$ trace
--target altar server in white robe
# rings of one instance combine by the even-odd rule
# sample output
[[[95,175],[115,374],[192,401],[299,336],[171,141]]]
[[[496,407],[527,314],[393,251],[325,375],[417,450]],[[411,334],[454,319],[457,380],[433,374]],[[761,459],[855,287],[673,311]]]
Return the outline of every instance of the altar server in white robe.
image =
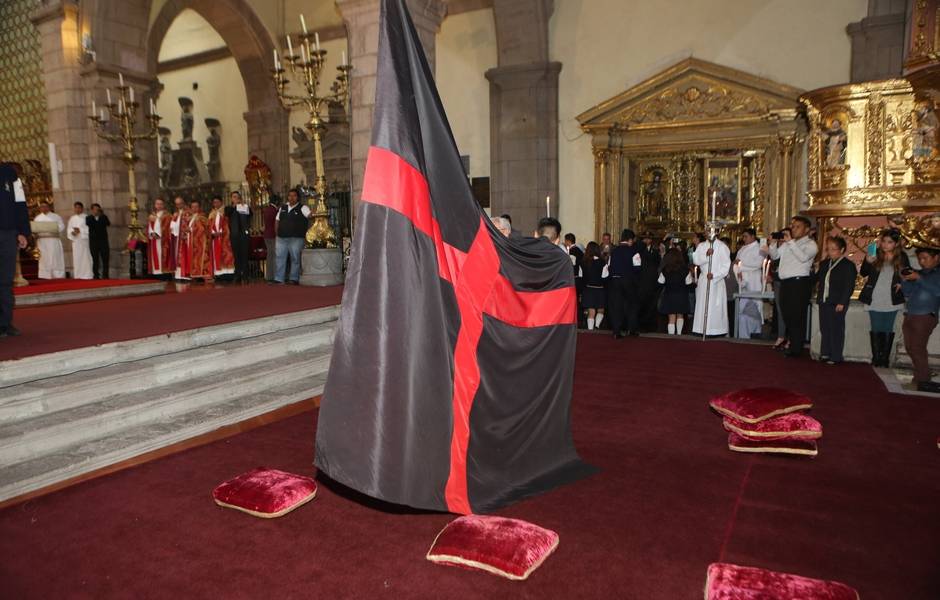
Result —
[[[57,224],[57,233],[49,236],[37,235],[37,244],[40,254],[38,269],[38,278],[43,279],[60,279],[65,277],[65,266],[64,253],[60,234],[65,231],[65,224],[61,217],[52,211],[48,202],[40,202],[40,213],[35,217],[34,222],[51,222]]]
[[[72,243],[73,279],[93,279],[92,257],[90,252],[89,239],[89,232],[87,224],[87,217],[84,212],[84,205],[80,202],[74,202],[74,215],[69,220],[67,228],[67,236]]]
[[[725,279],[732,266],[729,247],[717,238],[713,242],[705,241],[698,244],[693,254],[693,261],[700,271],[697,287],[693,328],[694,333],[714,336],[727,335],[728,331],[727,298]],[[708,299],[707,324],[705,313],[707,289]],[[711,256],[711,264],[709,268],[709,256]]]
[[[738,250],[736,258],[735,270],[738,278],[740,292],[762,292],[764,287],[763,274],[764,263],[768,252],[766,247],[761,245],[756,236],[756,231],[752,228],[748,228],[743,233],[742,239],[743,244]],[[762,301],[750,299],[740,299],[739,307],[737,338],[750,339],[752,334],[761,332],[763,322]]]

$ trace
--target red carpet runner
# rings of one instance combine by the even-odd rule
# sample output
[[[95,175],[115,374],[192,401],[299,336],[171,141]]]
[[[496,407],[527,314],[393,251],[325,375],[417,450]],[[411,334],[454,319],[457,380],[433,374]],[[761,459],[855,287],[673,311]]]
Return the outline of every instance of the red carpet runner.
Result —
[[[342,286],[326,288],[291,286],[270,286],[259,283],[245,286],[191,287],[187,292],[119,298],[88,302],[22,308],[14,310],[14,324],[24,332],[22,337],[0,339],[0,361],[111,342],[128,340],[190,329],[340,304]]]
[[[856,587],[864,599],[928,600],[940,597],[940,534],[937,432],[940,403],[924,398],[888,394],[868,366],[833,367],[785,359],[766,348],[725,343],[648,339],[614,341],[605,336],[581,335],[579,341],[573,421],[577,446],[585,459],[603,470],[596,476],[511,507],[499,514],[525,519],[560,532],[560,548],[528,582],[518,583],[428,563],[423,555],[451,515],[384,512],[344,497],[323,485],[313,503],[280,520],[264,521],[214,506],[209,492],[221,481],[260,464],[310,474],[315,416],[313,412],[0,511],[0,576],[5,596],[19,598],[75,597],[114,598],[138,597],[241,598],[277,597],[356,598],[607,598],[679,600],[701,598],[708,563],[720,560],[842,581]],[[710,395],[757,383],[798,388],[816,400],[812,414],[826,424],[817,459],[741,455],[727,451],[725,435],[705,406]]]

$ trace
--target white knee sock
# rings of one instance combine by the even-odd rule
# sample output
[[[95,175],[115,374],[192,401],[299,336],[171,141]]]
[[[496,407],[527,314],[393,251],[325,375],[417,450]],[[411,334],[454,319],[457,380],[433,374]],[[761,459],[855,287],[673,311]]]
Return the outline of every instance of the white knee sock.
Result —
[[[672,335],[675,334],[676,330],[676,325],[673,323],[669,323],[667,326],[667,330],[668,334]]]
[[[599,328],[601,324],[605,314],[599,313],[595,315],[595,327]]]
[[[684,323],[684,319],[678,319],[676,320],[675,329],[675,334],[677,335],[681,335],[683,330]]]

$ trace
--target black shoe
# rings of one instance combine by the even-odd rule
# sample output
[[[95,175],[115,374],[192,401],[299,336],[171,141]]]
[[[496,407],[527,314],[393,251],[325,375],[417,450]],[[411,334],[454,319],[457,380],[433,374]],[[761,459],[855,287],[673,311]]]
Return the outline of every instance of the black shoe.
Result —
[[[0,329],[0,336],[9,337],[16,337],[21,335],[21,332],[12,324],[4,328]]]
[[[933,393],[940,393],[940,384],[932,381],[927,381],[923,382],[918,382],[915,388],[919,391]]]
[[[784,358],[785,357],[790,358],[797,358],[801,357],[802,353],[798,351],[796,352],[788,350],[783,353]]]
[[[884,337],[881,358],[881,366],[885,368],[890,368],[891,365],[892,351],[894,347],[895,337],[895,333],[893,332],[883,333]]]
[[[637,331],[633,331],[629,332],[629,334],[630,337],[637,337],[639,336],[639,332]]]
[[[622,339],[626,336],[624,334],[619,332],[616,332],[612,334],[614,339]]]
[[[290,283],[288,284],[293,285],[299,285],[299,281],[293,280],[292,280],[288,282]]]

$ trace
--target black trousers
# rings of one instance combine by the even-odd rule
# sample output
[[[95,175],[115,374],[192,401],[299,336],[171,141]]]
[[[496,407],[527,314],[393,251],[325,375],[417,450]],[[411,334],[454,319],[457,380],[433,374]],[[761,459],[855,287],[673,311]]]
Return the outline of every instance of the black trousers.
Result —
[[[109,259],[110,249],[108,241],[90,240],[89,245],[93,263],[93,274],[95,279],[109,279]]]
[[[246,236],[232,236],[231,239],[234,261],[234,278],[237,280],[249,280],[249,274],[250,239]]]
[[[17,241],[17,230],[0,230],[0,328],[6,328],[12,324],[12,314],[14,305],[13,286],[18,248]]]
[[[609,280],[608,289],[608,310],[612,332],[617,334],[625,330],[632,333],[638,331],[639,296],[636,281],[619,277],[613,277]]]
[[[790,347],[789,353],[801,354],[806,337],[806,318],[812,290],[812,281],[810,277],[800,277],[798,278],[790,278],[781,280],[780,301]]]
[[[845,336],[845,322],[848,305],[844,306],[843,312],[837,312],[835,304],[825,303],[819,305],[819,312],[821,343],[821,356],[827,357],[834,362],[842,362]]]

